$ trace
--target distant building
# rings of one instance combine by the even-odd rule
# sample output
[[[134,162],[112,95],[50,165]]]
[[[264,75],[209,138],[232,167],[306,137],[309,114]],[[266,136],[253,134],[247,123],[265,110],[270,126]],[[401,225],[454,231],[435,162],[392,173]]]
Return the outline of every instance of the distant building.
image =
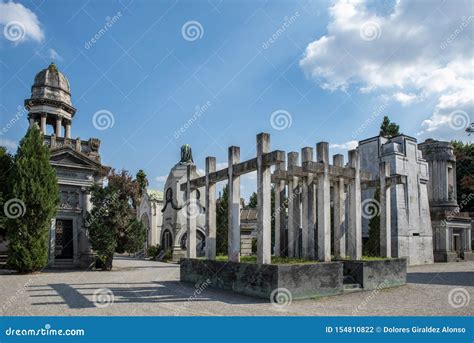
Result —
[[[392,186],[390,191],[391,207],[391,249],[393,257],[407,257],[410,265],[433,263],[433,234],[431,222],[427,188],[429,180],[428,164],[422,157],[421,152],[418,148],[416,139],[405,135],[400,135],[389,139],[379,136],[364,140],[359,142],[359,147],[361,162],[361,170],[369,172],[375,177],[379,177],[379,162],[389,162],[391,175],[398,175],[403,182]],[[366,199],[373,199],[375,189],[362,189],[362,205]],[[370,219],[368,216],[363,216],[362,221],[363,236],[368,236],[368,227]]]
[[[60,205],[56,216],[52,222],[49,240],[49,266],[54,267],[62,267],[69,268],[76,267],[85,268],[89,267],[93,260],[90,244],[86,229],[85,216],[92,206],[91,201],[90,187],[96,184],[101,185],[110,168],[102,165],[99,153],[100,140],[96,138],[85,140],[71,138],[71,128],[76,109],[72,106],[69,82],[63,74],[59,71],[53,62],[49,67],[39,72],[35,77],[30,98],[25,100],[25,107],[29,110],[28,118],[31,125],[38,124],[44,136],[44,142],[50,149],[51,154],[50,162],[56,171],[60,194]],[[52,133],[48,134],[48,127],[52,127]]]
[[[248,256],[253,254],[252,245],[253,241],[257,239],[257,208],[243,208],[240,212],[240,222],[241,244],[241,256]]]
[[[436,262],[446,262],[455,261],[459,259],[474,260],[474,255],[472,251],[471,226],[471,219],[468,212],[460,212],[463,204],[458,204],[457,199],[456,174],[456,158],[454,154],[452,145],[448,142],[439,141],[431,139],[428,139],[419,145],[424,157],[427,161],[429,165],[430,179],[428,185],[428,191],[433,232],[434,258]],[[471,200],[466,198],[466,203]]]
[[[161,211],[163,207],[163,192],[147,188],[143,193],[140,201],[140,205],[137,214],[138,219],[143,223],[146,228],[147,232],[146,247],[166,244],[166,242],[161,242],[160,240],[162,228],[163,218]]]

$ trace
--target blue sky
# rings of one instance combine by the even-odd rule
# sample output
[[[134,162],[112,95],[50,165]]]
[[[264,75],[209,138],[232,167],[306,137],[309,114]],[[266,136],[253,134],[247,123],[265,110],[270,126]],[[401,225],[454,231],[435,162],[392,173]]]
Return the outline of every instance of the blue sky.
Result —
[[[203,169],[205,156],[215,156],[222,167],[227,160],[227,146],[240,145],[242,160],[255,156],[255,135],[261,131],[271,133],[272,150],[298,151],[305,146],[314,146],[319,141],[329,141],[332,153],[345,152],[359,140],[377,135],[384,114],[399,124],[402,132],[422,140],[427,138],[471,140],[463,130],[473,121],[473,48],[474,9],[471,1],[385,1],[353,2],[348,0],[332,1],[99,1],[33,1],[1,2],[0,9],[0,111],[1,143],[13,151],[29,125],[25,115],[11,124],[24,100],[29,97],[34,75],[54,61],[70,81],[73,104],[77,109],[72,128],[72,137],[99,137],[102,141],[101,152],[103,163],[118,169],[125,168],[134,173],[141,168],[145,170],[153,188],[162,189],[169,170],[179,159],[179,147],[186,142],[192,146],[195,162]],[[251,174],[243,182],[242,196],[247,197],[256,185]],[[97,113],[113,119],[113,126],[102,127],[92,118]],[[19,23],[19,31],[10,31],[13,23]]]

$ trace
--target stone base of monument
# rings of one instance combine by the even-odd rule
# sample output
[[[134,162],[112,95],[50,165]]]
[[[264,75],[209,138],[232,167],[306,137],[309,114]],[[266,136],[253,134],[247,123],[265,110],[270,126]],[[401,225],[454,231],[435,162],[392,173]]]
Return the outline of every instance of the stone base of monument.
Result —
[[[407,260],[404,258],[394,258],[392,259],[370,260],[366,261],[344,260],[342,262],[344,266],[344,275],[345,277],[349,276],[362,286],[363,290],[371,290],[397,286],[406,284],[407,270]]]
[[[338,262],[295,264],[278,264],[261,265],[253,263],[243,263],[192,259],[181,259],[180,268],[180,281],[198,284],[207,284],[211,287],[271,300],[283,295],[290,293],[293,300],[305,299],[342,294],[343,290],[343,262]]]

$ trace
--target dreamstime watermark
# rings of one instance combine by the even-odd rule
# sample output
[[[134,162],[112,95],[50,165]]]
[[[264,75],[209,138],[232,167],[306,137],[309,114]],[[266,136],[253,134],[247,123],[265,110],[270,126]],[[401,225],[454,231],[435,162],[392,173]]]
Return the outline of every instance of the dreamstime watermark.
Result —
[[[468,291],[464,288],[458,287],[460,288],[455,288],[450,291],[448,295],[448,301],[450,305],[454,308],[461,308],[469,305],[470,301],[470,295]]]
[[[371,116],[364,121],[362,125],[352,132],[352,138],[355,139],[366,130],[368,126],[384,112],[388,105],[388,102],[384,102],[383,104],[378,107],[372,112]]]
[[[22,22],[16,21],[10,21],[5,25],[4,30],[4,35],[6,39],[13,42],[17,42],[23,39],[25,36],[26,30],[25,32],[25,27]]]
[[[363,218],[370,219],[374,218],[380,214],[380,206],[381,208],[380,202],[375,199],[371,198],[368,198],[363,201],[362,200],[361,207],[362,211],[361,213]]]
[[[15,294],[8,298],[4,303],[2,307],[2,310],[5,311],[9,308],[16,302],[20,299],[21,296],[25,293],[27,289],[33,282],[32,278],[31,280],[30,278],[24,285],[15,292]]]
[[[84,224],[86,228],[89,228],[97,219],[108,215],[108,208],[112,203],[116,201],[119,195],[119,193],[115,193],[111,196],[106,198],[104,202],[97,211],[94,212],[86,219]]]
[[[465,111],[461,110],[455,110],[449,114],[449,126],[454,130],[464,130],[469,126],[471,121],[469,116]]]
[[[276,288],[271,292],[270,299],[272,305],[278,309],[282,309],[287,306],[291,305],[292,301],[292,295],[291,291],[286,288]]]
[[[292,116],[289,112],[285,110],[280,109],[273,112],[270,117],[270,123],[273,129],[281,131],[291,127],[292,123]]]
[[[443,220],[441,224],[442,226],[446,227],[448,222],[452,220],[454,218],[460,215],[461,210],[466,206],[467,206],[470,201],[474,199],[474,193],[469,193],[468,195],[464,194],[461,195],[461,201],[458,201],[458,207],[454,210],[448,211],[445,213],[446,219]]]
[[[26,212],[26,208],[25,204],[22,200],[15,198],[6,201],[3,208],[4,210],[5,216],[10,219],[17,219],[23,216]]]
[[[377,22],[373,21],[367,21],[360,26],[359,33],[361,38],[366,41],[372,41],[381,37],[381,28],[379,24]]]
[[[104,25],[89,41],[85,42],[84,46],[87,51],[106,34],[108,30],[112,28],[115,23],[121,18],[122,18],[122,14],[119,10],[115,15],[105,17],[106,21]]]
[[[279,38],[297,19],[300,15],[298,11],[295,12],[295,13],[290,16],[286,16],[283,18],[284,20],[283,24],[262,44],[262,48],[265,50],[269,48],[272,44],[276,42]]]
[[[98,130],[102,130],[100,131],[106,130],[113,127],[115,123],[115,118],[112,112],[111,112],[107,110],[103,109],[94,113],[92,120],[93,126]]]
[[[184,207],[185,211],[184,212],[185,218],[194,219],[198,217],[201,212],[200,208],[200,204],[198,200],[196,199],[190,199],[188,200],[187,200]]]
[[[22,117],[28,113],[28,109],[23,106],[18,105],[17,107],[17,111],[13,117],[7,123],[4,127],[0,129],[0,136],[2,136],[8,132]],[[28,104],[29,107],[32,104]]]
[[[474,21],[474,16],[470,15],[472,16],[466,17],[462,17],[462,20],[460,25],[451,33],[449,37],[444,40],[440,45],[440,49],[442,50],[446,49],[449,45],[455,41],[459,35],[463,32],[466,27]]]
[[[183,134],[187,131],[187,129],[191,127],[194,123],[197,120],[212,106],[211,101],[207,101],[203,106],[197,106],[195,107],[195,111],[191,117],[177,130],[174,133],[174,138],[177,139]]]
[[[96,290],[93,294],[93,302],[96,307],[100,308],[104,308],[109,306],[113,304],[115,299],[114,298],[114,293],[108,288],[101,288]]]
[[[199,283],[199,282],[195,284],[195,289],[192,295],[187,298],[186,301],[190,302],[195,300],[199,298],[204,291],[213,283],[210,279],[207,279],[203,282]],[[175,316],[179,316],[181,312],[181,310],[185,309],[185,308],[184,304],[174,310],[174,314]]]
[[[380,291],[381,290],[390,286],[388,280],[384,280],[383,282],[378,285],[377,286],[365,299],[365,300],[360,303],[352,312],[352,315],[356,315],[362,310],[366,308],[366,307],[372,300]]]
[[[204,29],[201,23],[197,21],[193,20],[184,23],[181,29],[181,33],[183,38],[188,41],[195,41],[203,38],[204,33]]]

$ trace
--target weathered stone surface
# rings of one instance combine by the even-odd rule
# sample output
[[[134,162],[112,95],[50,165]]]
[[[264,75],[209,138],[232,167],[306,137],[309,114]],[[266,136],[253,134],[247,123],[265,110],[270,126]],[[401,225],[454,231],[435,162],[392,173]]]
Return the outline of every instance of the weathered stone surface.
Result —
[[[238,293],[269,299],[272,292],[278,288],[285,288],[291,293],[292,299],[302,299],[341,294],[342,290],[342,279],[343,263],[337,262],[307,264],[277,265],[273,264],[263,265],[255,264],[192,259],[182,259],[180,267],[180,281],[184,282],[201,283],[209,279],[211,287],[234,291]]]
[[[356,282],[360,283],[365,290],[371,290],[379,288],[384,288],[402,285],[406,284],[407,264],[407,260],[404,258],[398,258],[396,259],[392,259],[368,261],[343,261],[344,267],[344,275],[349,275],[353,277]]]

